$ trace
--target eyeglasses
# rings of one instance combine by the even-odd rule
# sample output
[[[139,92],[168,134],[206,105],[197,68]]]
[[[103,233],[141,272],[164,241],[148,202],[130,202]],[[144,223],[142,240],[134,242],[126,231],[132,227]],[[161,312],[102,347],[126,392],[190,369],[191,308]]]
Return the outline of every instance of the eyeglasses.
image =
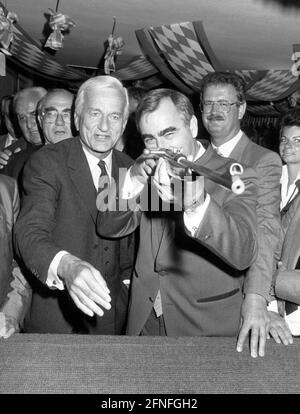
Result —
[[[21,113],[22,114],[17,114],[18,121],[21,123],[25,123],[28,118],[32,121],[36,122],[36,115],[37,115],[36,111],[34,111],[32,112],[27,114]]]
[[[225,101],[205,101],[201,103],[200,108],[203,113],[209,113],[215,106],[216,110],[219,110],[223,112],[226,113],[230,112],[231,108],[231,106],[236,105],[240,105],[240,103],[239,102],[235,102],[231,103],[227,101],[223,100]]]
[[[71,118],[71,110],[67,110],[60,112],[59,111],[50,109],[52,110],[47,110],[41,113],[47,123],[52,123],[56,122],[59,114],[62,118],[64,122],[69,122]]]

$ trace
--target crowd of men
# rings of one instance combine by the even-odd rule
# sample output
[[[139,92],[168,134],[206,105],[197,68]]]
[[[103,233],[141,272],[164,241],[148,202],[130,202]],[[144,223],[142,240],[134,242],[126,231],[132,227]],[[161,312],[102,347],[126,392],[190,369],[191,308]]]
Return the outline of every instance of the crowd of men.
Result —
[[[98,76],[83,82],[75,96],[66,89],[27,88],[3,100],[2,111],[11,123],[17,119],[20,135],[7,123],[7,135],[0,137],[0,222],[1,226],[0,305],[0,336],[7,338],[15,332],[36,333],[72,333],[122,335],[197,336],[229,336],[237,338],[236,349],[241,352],[249,339],[251,357],[264,356],[267,338],[272,336],[276,342],[287,345],[293,342],[293,335],[300,335],[300,322],[298,307],[300,303],[299,268],[300,247],[297,238],[300,171],[300,117],[296,110],[283,118],[280,133],[280,155],[252,142],[241,129],[241,122],[246,110],[245,84],[238,75],[227,72],[215,72],[205,76],[201,82],[200,105],[202,120],[197,119],[190,99],[177,90],[162,88],[140,93],[133,110],[130,92],[114,77]],[[179,154],[192,165],[204,167],[220,177],[227,176],[235,162],[241,166],[244,191],[236,193],[208,175],[203,176],[177,162]],[[137,129],[131,136],[126,126],[133,113]],[[198,132],[199,121],[208,132],[210,140],[202,140]]]

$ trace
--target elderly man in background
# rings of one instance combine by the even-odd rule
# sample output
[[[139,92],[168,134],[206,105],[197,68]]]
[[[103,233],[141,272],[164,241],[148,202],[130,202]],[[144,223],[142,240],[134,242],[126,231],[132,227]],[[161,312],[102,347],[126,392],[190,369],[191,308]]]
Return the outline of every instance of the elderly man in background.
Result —
[[[43,87],[31,87],[20,90],[15,96],[13,102],[13,108],[15,113],[22,133],[22,138],[25,140],[20,140],[20,146],[22,142],[21,151],[20,151],[18,146],[14,151],[4,150],[0,155],[0,163],[3,167],[2,172],[7,175],[11,176],[18,179],[19,175],[22,170],[24,165],[32,153],[39,149],[42,144],[42,140],[37,120],[37,106],[39,101],[47,92]]]
[[[45,144],[53,144],[72,137],[73,136],[71,124],[72,116],[72,108],[74,97],[72,93],[65,89],[61,89],[57,88],[49,91],[40,101],[38,105],[38,120],[41,126],[43,134],[45,140]]]
[[[122,334],[126,319],[128,299],[128,281],[131,277],[133,258],[133,239],[128,237],[111,240],[99,236],[96,230],[96,220],[97,216],[96,199],[100,179],[106,177],[118,179],[119,168],[127,168],[131,163],[131,158],[113,148],[123,132],[127,121],[129,105],[127,91],[117,79],[109,76],[99,76],[87,80],[79,89],[75,104],[75,123],[80,135],[76,137],[64,140],[54,145],[46,145],[31,157],[24,170],[24,187],[25,193],[19,218],[16,225],[16,249],[20,258],[30,273],[29,277],[33,287],[33,296],[30,308],[25,319],[25,332],[58,333]]]
[[[14,119],[13,109],[12,106],[14,95],[7,95],[1,98],[1,111],[2,121],[6,129],[6,133],[0,136],[0,150],[1,152],[6,148],[17,141],[18,139],[16,135],[15,126],[13,121]],[[1,169],[1,164],[0,167]]]
[[[14,179],[0,174],[0,337],[6,338],[15,332],[20,330],[25,314],[25,312],[29,305],[31,297],[31,290],[20,270],[13,258],[12,237],[13,227],[19,211],[19,199],[17,185]]]
[[[257,234],[258,238],[258,256],[247,272],[244,284],[244,291],[245,297],[242,308],[241,319],[241,326],[236,349],[241,352],[248,334],[251,338],[250,343],[251,357],[264,356],[266,341],[270,319],[267,309],[267,304],[270,299],[270,294],[272,275],[275,270],[275,254],[280,233],[280,216],[279,212],[280,196],[280,189],[281,161],[278,154],[254,143],[242,132],[240,124],[246,110],[245,89],[245,84],[242,78],[235,74],[227,72],[216,72],[206,75],[202,80],[200,96],[201,103],[202,119],[204,126],[210,134],[211,147],[224,157],[230,157],[251,167],[257,172],[258,182],[257,216],[258,220]]]

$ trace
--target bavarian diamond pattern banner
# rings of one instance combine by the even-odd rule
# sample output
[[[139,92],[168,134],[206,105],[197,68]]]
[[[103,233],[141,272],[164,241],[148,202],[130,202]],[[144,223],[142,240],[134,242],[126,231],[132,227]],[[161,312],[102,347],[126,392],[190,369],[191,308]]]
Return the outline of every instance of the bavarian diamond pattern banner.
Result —
[[[279,99],[297,80],[292,74],[289,70],[269,70],[264,77],[253,85],[247,92],[250,97],[258,100],[262,100],[266,101]]]
[[[198,40],[192,22],[185,22],[185,23],[166,25],[158,27],[152,27],[148,30],[157,46],[163,54],[168,63],[180,78],[189,86],[194,90],[198,91],[200,86],[201,80],[207,73],[215,71],[214,69],[208,60]]]
[[[158,71],[147,58],[142,55],[136,58],[132,61],[124,68],[116,71],[111,75],[117,77],[120,81],[134,80],[138,80],[147,77],[152,76],[158,73]]]

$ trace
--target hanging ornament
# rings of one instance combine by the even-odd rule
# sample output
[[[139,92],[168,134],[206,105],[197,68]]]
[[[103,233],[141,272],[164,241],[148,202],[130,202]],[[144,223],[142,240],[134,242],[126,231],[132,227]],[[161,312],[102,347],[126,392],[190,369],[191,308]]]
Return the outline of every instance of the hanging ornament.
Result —
[[[5,54],[11,56],[10,50],[11,44],[14,38],[13,29],[13,24],[17,22],[18,20],[16,13],[12,12],[8,12],[6,16],[4,11],[2,7],[0,7],[0,51]]]
[[[53,31],[48,38],[44,46],[44,47],[48,47],[54,50],[60,50],[63,46],[63,39],[64,37],[63,32],[69,32],[70,28],[75,26],[74,21],[67,15],[58,12],[58,7],[59,1],[57,1],[56,11],[49,9],[50,15],[49,26]]]
[[[117,18],[113,17],[114,22],[112,31],[107,40],[108,41],[108,45],[104,58],[104,71],[106,75],[108,75],[112,72],[115,72],[115,61],[116,55],[118,55],[122,54],[122,49],[125,43],[124,42],[122,37],[113,38],[115,37],[113,36],[116,23],[116,19]]]
[[[6,55],[11,56],[10,48],[12,43],[14,39],[13,26],[18,20],[17,14],[13,12],[9,12],[5,15],[4,9],[0,6],[0,76],[6,76]]]
[[[291,72],[293,76],[298,77],[300,74],[300,44],[293,44],[293,51],[294,51],[290,59],[294,61],[294,63],[291,68]]]

